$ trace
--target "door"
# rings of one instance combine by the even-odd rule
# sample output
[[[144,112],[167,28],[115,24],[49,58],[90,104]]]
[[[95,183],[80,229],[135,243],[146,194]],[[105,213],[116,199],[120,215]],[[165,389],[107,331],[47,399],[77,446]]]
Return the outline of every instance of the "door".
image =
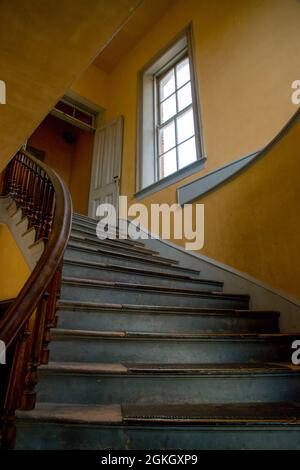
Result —
[[[95,135],[90,191],[89,204],[89,216],[96,219],[96,212],[98,205],[105,203],[109,203],[113,205],[118,212],[118,205],[121,167],[123,136],[123,117],[121,116],[114,121],[96,130]]]

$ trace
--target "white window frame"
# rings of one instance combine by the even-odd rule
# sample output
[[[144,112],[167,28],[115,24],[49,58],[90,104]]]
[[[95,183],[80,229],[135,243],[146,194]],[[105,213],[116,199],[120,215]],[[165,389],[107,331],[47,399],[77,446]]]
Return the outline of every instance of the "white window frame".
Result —
[[[194,62],[193,57],[192,36],[191,25],[182,32],[162,51],[143,68],[139,73],[138,108],[137,137],[137,184],[136,186],[137,196],[150,192],[154,192],[164,186],[166,186],[191,174],[203,167],[205,162],[201,128],[200,109],[198,95],[198,87]],[[164,178],[159,179],[158,168],[158,141],[157,137],[158,111],[157,78],[179,61],[179,60],[185,56],[189,58],[191,80],[192,98],[192,104],[194,120],[197,160],[194,162]]]

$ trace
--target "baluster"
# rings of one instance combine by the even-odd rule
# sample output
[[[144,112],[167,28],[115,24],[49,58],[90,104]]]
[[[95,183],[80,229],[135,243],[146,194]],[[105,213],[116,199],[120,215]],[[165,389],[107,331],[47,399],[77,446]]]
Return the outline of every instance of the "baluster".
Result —
[[[49,299],[49,294],[47,290],[43,295],[36,310],[33,315],[33,331],[30,340],[28,343],[28,362],[27,371],[25,379],[25,386],[20,407],[24,410],[30,410],[34,408],[36,400],[36,396],[35,387],[37,383],[37,369],[40,364],[40,359],[43,345],[43,341],[45,329]]]
[[[45,187],[44,186],[44,173],[42,169],[38,167],[36,167],[36,181],[34,201],[33,222],[33,224],[36,229],[37,235],[36,234],[36,239],[40,239],[39,235],[41,228],[41,214],[44,196]]]
[[[51,230],[52,220],[54,215],[55,203],[54,190],[52,185],[50,181],[48,180],[46,184],[45,197],[43,205],[42,218],[42,222],[40,236],[42,238],[47,239]]]
[[[49,287],[49,296],[47,308],[47,312],[46,325],[44,333],[43,344],[40,360],[41,364],[47,364],[49,360],[49,351],[48,346],[51,340],[51,329],[56,327],[57,323],[57,317],[56,313],[58,308],[58,302],[60,297],[61,289],[61,285],[62,269],[63,261],[61,260],[53,279]]]
[[[8,191],[12,198],[14,199],[16,192],[17,181],[18,167],[19,164],[16,156],[11,163],[12,164],[11,173],[11,178],[8,185]]]
[[[28,229],[29,228],[31,228],[32,224],[32,215],[33,199],[33,195],[34,181],[35,181],[33,168],[34,162],[33,162],[28,159],[28,172],[27,193],[27,197],[25,203],[25,207],[24,209],[29,221]]]
[[[16,179],[14,192],[13,197],[15,200],[18,206],[22,205],[21,204],[22,198],[21,194],[22,192],[22,184],[24,171],[24,167],[23,163],[24,157],[20,152],[17,157],[17,164]]]

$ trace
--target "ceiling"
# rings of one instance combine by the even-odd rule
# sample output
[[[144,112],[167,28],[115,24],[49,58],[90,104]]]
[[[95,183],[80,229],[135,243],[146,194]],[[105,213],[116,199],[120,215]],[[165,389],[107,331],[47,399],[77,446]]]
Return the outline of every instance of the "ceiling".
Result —
[[[106,72],[111,72],[125,54],[126,55],[134,46],[152,27],[159,19],[162,15],[166,13],[171,4],[174,4],[174,0],[144,0],[141,4],[130,18],[125,25],[111,40],[102,52],[97,57],[94,62],[94,65]]]

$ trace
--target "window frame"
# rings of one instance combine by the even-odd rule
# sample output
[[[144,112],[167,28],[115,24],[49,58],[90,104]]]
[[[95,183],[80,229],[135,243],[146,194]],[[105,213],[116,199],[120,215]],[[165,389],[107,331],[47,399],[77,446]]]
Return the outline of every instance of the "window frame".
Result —
[[[136,197],[153,192],[198,171],[203,168],[206,160],[203,143],[199,97],[199,88],[196,76],[196,71],[194,57],[192,35],[192,25],[190,24],[182,31],[139,72],[138,89],[137,116],[137,162],[136,185]],[[181,110],[178,114],[186,112],[189,107],[193,108],[194,128],[194,132],[196,151],[196,160],[182,168],[177,167],[177,171],[162,178],[159,178],[158,143],[158,133],[157,129],[158,117],[158,101],[157,78],[161,77],[179,62],[188,56],[190,69],[190,77],[192,100],[192,104]],[[152,128],[152,136],[149,135]],[[163,126],[168,122],[166,121]]]
[[[187,46],[180,52],[154,76],[154,83],[155,91],[154,91],[156,107],[154,120],[155,146],[155,167],[156,181],[160,181],[170,175],[160,177],[160,159],[167,153],[175,149],[176,153],[176,171],[170,174],[174,174],[199,159],[199,154],[197,144],[195,117],[195,104],[193,98],[193,89],[191,66],[190,59]],[[179,143],[178,138],[177,119],[192,109],[194,124],[194,134]],[[196,159],[180,169],[179,162],[179,146],[192,139],[195,138]],[[159,146],[160,130],[174,122],[175,140],[175,145],[162,154],[160,154]],[[174,69],[175,91],[165,98],[161,101],[160,84],[164,77]],[[164,122],[162,122],[161,115],[161,104],[174,95],[175,95],[176,105],[176,113]],[[187,58],[189,62],[190,78],[184,84],[179,87],[177,85],[177,80],[176,67]],[[190,83],[191,89],[191,103],[179,111],[178,111],[178,92]]]

